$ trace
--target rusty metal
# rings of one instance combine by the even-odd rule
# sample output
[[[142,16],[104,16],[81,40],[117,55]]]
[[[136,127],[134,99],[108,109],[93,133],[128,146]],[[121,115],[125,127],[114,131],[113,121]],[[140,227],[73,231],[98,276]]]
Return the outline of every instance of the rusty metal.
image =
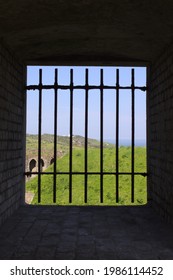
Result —
[[[103,203],[103,88],[104,84],[103,79],[103,69],[101,69],[100,72],[100,202]]]
[[[56,181],[57,174],[56,176],[57,160],[57,111],[58,103],[57,105],[58,101],[58,87],[57,89],[58,81],[58,69],[55,69],[55,81],[54,86],[55,84],[54,95],[54,172],[53,176],[54,180],[53,191],[53,202],[56,203],[56,182],[57,180]]]
[[[135,78],[134,69],[132,69],[131,76],[132,81],[131,88],[131,100],[132,110],[131,115],[132,113],[132,120],[131,137],[131,174],[132,172],[131,179],[131,202],[134,203],[134,170],[135,156],[134,152],[135,142]]]
[[[56,85],[58,86],[52,85],[41,85],[43,86],[37,85],[29,85],[24,88],[27,90],[37,90],[44,89],[46,90],[51,89],[55,89],[55,88],[63,90],[68,90],[69,88],[69,86],[67,85]],[[106,89],[112,89],[116,90],[117,89],[121,90],[122,89],[131,90],[131,86],[110,86],[104,85],[103,87],[104,91]],[[73,90],[77,89],[81,89],[85,90],[86,88],[86,86],[84,85],[74,85],[73,88]],[[88,85],[88,90],[92,90],[96,89],[100,90],[100,86],[92,85]],[[142,87],[135,86],[134,89],[136,90],[140,90],[145,92],[147,89],[148,88],[144,86]]]
[[[102,175],[130,175],[131,177],[132,173],[130,172],[105,172],[103,171]],[[144,177],[148,176],[148,173],[146,172],[134,172],[134,175],[139,175]],[[24,173],[26,176],[33,175],[37,175],[40,173],[38,172],[26,172]],[[73,175],[85,175],[85,171],[83,172],[77,172],[73,171],[72,174]],[[41,175],[52,175],[55,173],[53,172],[40,172]],[[57,175],[69,175],[69,174],[68,170],[67,172],[56,172]],[[88,170],[87,174],[90,175],[100,175],[100,172],[89,172]]]
[[[117,171],[116,180],[116,201],[118,204],[119,200],[119,69],[117,69],[116,74],[116,173]]]
[[[42,69],[40,69],[39,72],[39,113],[38,120],[39,118],[38,127],[38,203],[42,202],[41,201],[41,174],[40,174],[42,170],[41,165],[41,138],[42,122]]]
[[[70,72],[70,136],[69,153],[69,203],[72,203],[72,172],[72,161],[73,145],[73,88],[74,90],[73,81],[73,69],[71,69]]]
[[[88,187],[88,69],[86,69],[85,76],[85,187],[84,202],[87,203],[88,193],[87,191]]]

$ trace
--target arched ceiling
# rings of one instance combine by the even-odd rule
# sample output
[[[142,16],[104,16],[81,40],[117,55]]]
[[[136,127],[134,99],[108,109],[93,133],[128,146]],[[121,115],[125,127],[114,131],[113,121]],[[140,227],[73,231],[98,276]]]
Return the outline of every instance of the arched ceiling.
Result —
[[[19,56],[26,64],[91,64],[112,64],[118,62],[127,64],[133,62],[149,63],[156,58],[173,39],[173,1],[169,0],[96,0],[7,0],[0,0],[0,40]]]

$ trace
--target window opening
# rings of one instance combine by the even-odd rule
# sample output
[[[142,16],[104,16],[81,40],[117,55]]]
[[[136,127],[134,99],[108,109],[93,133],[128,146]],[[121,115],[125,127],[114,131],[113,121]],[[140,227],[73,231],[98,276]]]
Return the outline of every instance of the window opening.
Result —
[[[83,195],[77,201],[83,201],[82,204],[95,205],[109,205],[109,200],[111,205],[126,204],[141,204],[146,201],[135,194],[135,181],[137,177],[143,178],[143,183],[139,180],[137,188],[141,192],[140,183],[146,191],[146,180],[144,179],[147,175],[146,170],[146,151],[143,147],[143,161],[138,164],[142,167],[136,166],[136,158],[141,156],[142,151],[138,147],[138,138],[136,138],[140,126],[139,122],[142,123],[141,129],[145,130],[146,120],[146,115],[141,122],[140,111],[146,112],[146,85],[145,68],[125,68],[105,67],[101,68],[95,67],[80,67],[66,68],[69,73],[69,80],[63,83],[59,81],[59,74],[62,75],[65,67],[51,68],[55,80],[48,84],[44,83],[43,74],[44,70],[48,75],[48,70],[35,68],[31,67],[29,71],[35,70],[38,75],[38,81],[34,84],[27,84],[27,100],[31,92],[35,94],[35,105],[29,99],[28,106],[27,120],[31,125],[30,114],[38,115],[38,134],[31,135],[35,142],[35,148],[38,160],[37,171],[36,168],[36,160],[32,160],[29,165],[29,170],[26,170],[25,174],[28,178],[35,174],[36,177],[28,181],[29,187],[37,197],[37,203],[42,203],[43,191],[42,182],[42,178],[48,178],[46,182],[49,186],[49,198],[52,196],[51,200],[45,202],[45,204],[73,204],[73,196],[80,196],[82,188]],[[43,116],[43,111],[44,95],[52,95],[53,106],[51,110],[52,118],[50,124],[53,130],[51,134],[45,134],[43,127],[43,123],[45,119],[49,118],[49,114]],[[129,114],[128,116],[130,136],[125,145],[121,139],[122,129],[124,125],[122,119],[127,117],[127,110]],[[52,150],[50,154],[45,154],[47,158],[46,161],[52,166],[46,169],[43,158],[43,148],[46,137],[50,140]],[[57,134],[59,127],[64,125],[68,118],[69,134],[65,136]],[[58,191],[65,182],[64,194],[66,201],[62,198],[62,203],[58,201]],[[83,135],[74,135],[77,125],[81,126],[80,119],[83,119]],[[114,130],[115,136],[111,144],[109,138],[109,133],[106,134],[107,142],[104,134],[110,125],[109,130]],[[124,203],[127,194],[122,195],[122,190],[126,184],[129,185],[128,190],[130,199]],[[92,203],[90,200],[91,184],[95,190],[95,194],[98,199],[93,198]],[[76,112],[75,106],[81,105],[84,111],[80,117]],[[139,69],[142,69],[143,77],[139,82],[135,80],[135,73],[139,76]],[[139,106],[139,111],[137,107],[139,101],[136,97],[143,94],[143,104]],[[97,139],[90,138],[91,132],[95,130],[94,125],[98,133]],[[90,77],[97,70],[97,80],[93,83]],[[64,119],[60,114],[63,106],[67,106]],[[77,68],[78,74],[82,76],[83,82],[79,82],[75,75]],[[114,78],[109,82],[108,69]],[[129,95],[128,104],[124,100],[125,95]],[[126,149],[126,154],[122,154],[123,146],[127,146]],[[80,167],[78,170],[76,166],[76,158],[80,158],[77,163]],[[91,166],[92,159],[95,163],[94,170]],[[109,160],[112,161],[112,156],[114,162],[109,167]],[[49,97],[45,106],[49,107]],[[35,106],[39,109],[37,111],[31,108]],[[78,189],[74,192],[74,183]],[[79,102],[80,94],[83,101]],[[60,166],[60,158],[62,162],[62,166]],[[114,124],[111,127],[112,119]],[[141,144],[145,146],[146,142]],[[130,107],[126,110],[127,105]]]

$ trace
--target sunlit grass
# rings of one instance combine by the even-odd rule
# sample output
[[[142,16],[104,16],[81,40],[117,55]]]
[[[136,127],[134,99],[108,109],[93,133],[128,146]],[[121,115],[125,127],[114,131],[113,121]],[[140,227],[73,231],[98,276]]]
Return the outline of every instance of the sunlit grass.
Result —
[[[85,181],[84,175],[72,175],[72,201],[71,205],[132,205],[131,200],[131,175],[119,175],[119,202],[116,204],[116,179],[115,175],[103,175],[103,195],[104,201],[100,204],[100,175],[88,175],[87,194],[88,192],[88,202],[84,204],[84,187]],[[56,187],[57,199],[56,205],[69,205],[69,175],[57,175],[57,183]],[[48,205],[53,205],[53,175],[43,175],[41,178],[41,204]],[[147,200],[146,189],[146,178],[139,175],[135,175],[135,200],[133,205],[137,205],[146,204]],[[131,172],[131,147],[119,147],[119,172]],[[116,172],[115,157],[116,153],[115,149],[111,146],[107,148],[104,148],[103,165],[103,172]],[[88,172],[100,172],[100,148],[88,148]],[[142,147],[135,147],[135,172],[146,172],[146,148]],[[84,172],[84,149],[78,147],[73,149],[73,172]],[[26,191],[33,192],[35,195],[32,204],[37,204],[38,197],[37,188],[37,176],[26,183]],[[57,160],[57,171],[65,172],[69,170],[69,154],[67,154]],[[53,164],[45,171],[49,172],[53,172]]]

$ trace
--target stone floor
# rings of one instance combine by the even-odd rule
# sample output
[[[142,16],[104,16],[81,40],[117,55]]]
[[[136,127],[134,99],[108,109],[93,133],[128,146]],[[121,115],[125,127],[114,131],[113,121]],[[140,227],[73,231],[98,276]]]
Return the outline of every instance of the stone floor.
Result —
[[[37,207],[28,205],[20,208],[0,229],[0,259],[95,259],[119,259],[173,259],[173,226],[169,225],[158,217],[154,211],[148,206],[144,207],[43,207],[45,206]]]

